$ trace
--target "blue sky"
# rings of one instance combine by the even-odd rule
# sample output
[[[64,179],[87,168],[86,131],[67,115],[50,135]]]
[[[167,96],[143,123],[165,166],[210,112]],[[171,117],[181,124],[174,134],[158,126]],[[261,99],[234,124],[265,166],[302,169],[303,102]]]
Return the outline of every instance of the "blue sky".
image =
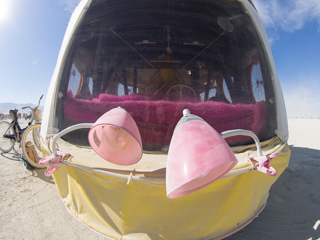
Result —
[[[51,78],[56,62],[63,37],[73,10],[80,0],[0,0],[0,102],[29,103],[36,103],[42,94],[46,95]],[[286,104],[288,117],[307,117],[320,118],[320,0],[253,0],[264,23],[272,49]]]

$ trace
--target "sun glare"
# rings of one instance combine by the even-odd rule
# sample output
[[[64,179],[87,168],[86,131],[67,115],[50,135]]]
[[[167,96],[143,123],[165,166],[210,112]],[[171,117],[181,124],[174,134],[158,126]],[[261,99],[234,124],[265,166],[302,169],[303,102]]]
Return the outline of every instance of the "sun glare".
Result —
[[[0,0],[0,23],[5,22],[7,19],[8,21],[10,9],[10,0]]]

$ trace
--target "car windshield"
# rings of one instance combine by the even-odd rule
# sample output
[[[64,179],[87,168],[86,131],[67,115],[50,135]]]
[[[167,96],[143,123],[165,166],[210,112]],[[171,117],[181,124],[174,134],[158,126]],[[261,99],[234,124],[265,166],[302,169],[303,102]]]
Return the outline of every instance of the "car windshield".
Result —
[[[263,46],[249,17],[238,1],[163,1],[101,0],[93,2],[76,31],[69,48],[58,86],[62,97],[57,100],[56,119],[60,130],[77,123],[94,122],[103,114],[113,108],[121,106],[130,113],[138,125],[145,151],[165,151],[170,142],[175,126],[182,116],[183,109],[188,109],[206,121],[219,132],[235,129],[245,129],[255,132],[262,141],[273,137],[276,126],[275,107],[273,100],[273,88],[268,63]],[[79,144],[87,144],[87,131],[77,131],[66,136],[66,140]],[[232,137],[226,140],[232,146],[252,143],[249,137]]]

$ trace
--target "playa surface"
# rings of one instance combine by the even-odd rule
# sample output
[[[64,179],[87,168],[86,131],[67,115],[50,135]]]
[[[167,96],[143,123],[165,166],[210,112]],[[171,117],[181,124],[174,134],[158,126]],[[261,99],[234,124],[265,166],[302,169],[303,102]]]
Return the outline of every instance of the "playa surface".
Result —
[[[320,239],[320,190],[319,186],[320,180],[320,119],[288,119],[289,127],[289,143],[292,153],[289,166],[271,189],[267,205],[257,218],[245,228],[228,238],[228,240],[270,239],[313,240]],[[19,156],[12,151],[8,153],[0,153],[0,160],[1,166],[0,173],[0,239],[44,239],[51,240],[55,239],[66,240],[78,239],[82,240],[101,239],[105,238],[91,230],[71,216],[60,199],[53,178],[45,178],[43,169],[30,171],[25,169],[24,165],[20,162]]]

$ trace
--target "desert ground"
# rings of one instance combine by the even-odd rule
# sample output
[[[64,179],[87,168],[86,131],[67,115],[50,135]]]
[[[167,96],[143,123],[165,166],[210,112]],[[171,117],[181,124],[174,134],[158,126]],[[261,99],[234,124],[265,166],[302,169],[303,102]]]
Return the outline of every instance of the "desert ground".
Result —
[[[270,193],[266,207],[255,220],[242,230],[227,238],[227,240],[262,240],[266,239],[289,240],[313,240],[320,239],[320,119],[300,119],[288,118],[290,138],[288,142],[292,152],[289,166],[272,187]],[[28,171],[20,160],[20,156],[11,151],[10,153],[0,153],[0,160],[1,166],[0,171],[0,239],[21,239],[32,240],[43,239],[77,240],[106,239],[78,221],[68,212],[60,198],[53,179],[44,177],[44,169]]]

